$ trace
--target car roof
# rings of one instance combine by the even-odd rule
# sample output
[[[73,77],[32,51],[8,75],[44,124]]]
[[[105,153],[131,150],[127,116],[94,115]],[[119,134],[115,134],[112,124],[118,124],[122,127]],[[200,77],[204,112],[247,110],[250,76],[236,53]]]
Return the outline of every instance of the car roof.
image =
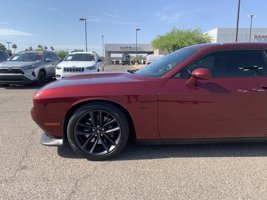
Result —
[[[31,51],[21,51],[17,53],[27,53],[25,52],[30,53],[46,53],[47,52],[52,53],[56,53],[52,51],[40,50],[35,50]]]
[[[97,54],[94,52],[87,52],[89,51],[85,52],[81,51],[77,52],[78,51],[69,53],[70,54]]]
[[[267,49],[267,43],[263,43],[247,42],[239,42],[235,43],[209,43],[193,45],[192,47],[194,47],[200,50],[219,50],[236,49]]]

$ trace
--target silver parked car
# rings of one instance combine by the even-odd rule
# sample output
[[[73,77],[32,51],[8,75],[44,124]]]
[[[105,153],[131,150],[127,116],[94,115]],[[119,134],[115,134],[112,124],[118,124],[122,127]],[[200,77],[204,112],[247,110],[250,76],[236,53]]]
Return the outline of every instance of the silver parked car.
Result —
[[[4,86],[8,86],[10,84],[21,84],[36,83],[40,86],[44,84],[49,78],[55,77],[55,69],[56,65],[60,62],[60,57],[53,52],[47,51],[24,51],[15,55],[5,62],[0,63],[0,85]]]

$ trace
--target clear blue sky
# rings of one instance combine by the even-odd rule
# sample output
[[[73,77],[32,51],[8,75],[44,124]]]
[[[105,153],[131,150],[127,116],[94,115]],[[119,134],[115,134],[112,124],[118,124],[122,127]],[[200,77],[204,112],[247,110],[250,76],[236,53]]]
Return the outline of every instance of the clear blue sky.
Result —
[[[73,1],[53,0],[0,0],[1,9],[0,16],[0,43],[6,45],[7,40],[18,45],[18,50],[23,50],[31,46],[35,48],[38,44],[45,45],[49,47],[52,45],[56,50],[65,49],[71,50],[84,48],[84,23],[78,19],[85,16],[88,20],[88,48],[102,54],[101,34],[104,38],[105,43],[135,43],[135,28],[139,28],[142,30],[138,34],[138,43],[149,43],[158,35],[163,34],[169,31],[173,28],[192,29],[199,28],[203,31],[207,31],[217,27],[226,28],[234,28],[236,25],[237,0],[133,0],[77,0]],[[253,21],[253,27],[262,28],[267,28],[267,4],[266,0],[241,0],[240,27],[249,27],[250,20],[248,14],[255,14],[256,16]]]

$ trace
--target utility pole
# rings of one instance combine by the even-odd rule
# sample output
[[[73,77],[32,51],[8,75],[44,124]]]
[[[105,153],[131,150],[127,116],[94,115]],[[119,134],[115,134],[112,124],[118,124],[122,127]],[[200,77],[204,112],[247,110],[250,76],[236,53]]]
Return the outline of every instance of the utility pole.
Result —
[[[236,33],[235,42],[238,42],[238,36],[239,22],[240,8],[240,0],[238,0],[238,3],[237,16],[236,29]]]

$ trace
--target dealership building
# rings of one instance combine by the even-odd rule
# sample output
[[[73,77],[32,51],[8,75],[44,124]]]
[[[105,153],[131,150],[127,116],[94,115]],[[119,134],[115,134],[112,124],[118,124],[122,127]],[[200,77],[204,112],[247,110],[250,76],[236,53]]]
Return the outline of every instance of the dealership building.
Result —
[[[105,60],[106,64],[111,64],[112,62],[112,54],[114,57],[114,54],[121,55],[122,55],[122,58],[129,58],[129,55],[132,54],[152,54],[155,52],[150,44],[137,44],[137,47],[136,44],[105,44]]]
[[[236,29],[234,28],[215,28],[215,29],[205,32],[207,34],[212,37],[212,43],[224,43],[235,42],[236,33]],[[251,31],[251,42],[267,42],[267,28],[252,28]],[[238,31],[238,42],[249,42],[250,38],[250,29],[248,28],[239,28]]]

